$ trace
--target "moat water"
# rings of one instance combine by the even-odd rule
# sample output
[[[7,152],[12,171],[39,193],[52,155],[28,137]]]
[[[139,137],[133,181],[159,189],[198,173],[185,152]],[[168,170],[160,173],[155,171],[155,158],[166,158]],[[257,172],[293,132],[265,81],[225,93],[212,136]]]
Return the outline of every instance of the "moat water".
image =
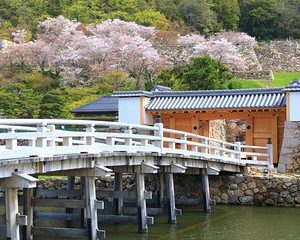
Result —
[[[165,215],[161,216],[155,217],[155,224],[150,226],[148,234],[137,234],[137,225],[100,225],[99,228],[106,230],[106,240],[141,240],[152,239],[157,240],[216,240],[293,240],[300,239],[300,209],[296,208],[255,207],[249,206],[217,206],[213,208],[212,214],[205,214],[200,211],[200,207],[197,206],[193,207],[183,207],[183,216],[179,217],[177,225],[170,225],[166,223],[167,219]],[[43,222],[44,226],[49,224]]]

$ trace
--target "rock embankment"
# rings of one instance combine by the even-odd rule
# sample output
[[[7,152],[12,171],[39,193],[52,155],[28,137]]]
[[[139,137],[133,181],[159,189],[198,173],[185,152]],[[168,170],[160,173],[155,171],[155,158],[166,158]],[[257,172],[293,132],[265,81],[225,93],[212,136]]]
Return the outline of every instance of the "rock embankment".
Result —
[[[300,176],[294,175],[273,175],[275,177],[269,178],[246,176],[232,176],[220,177],[211,181],[211,197],[218,203],[244,205],[256,205],[288,207],[300,207]]]
[[[282,207],[300,207],[300,175],[296,174],[276,174],[272,177],[252,176],[210,176],[210,191],[211,197],[218,204],[249,205],[275,206]],[[175,175],[175,194],[177,199],[202,199],[201,184],[201,175]],[[66,179],[59,178],[61,179],[41,179],[38,184],[39,188],[54,189],[67,189],[67,183]],[[113,191],[113,178],[98,178],[96,181],[96,188],[100,191]],[[123,177],[123,191],[135,191],[135,186],[134,175],[127,175]],[[156,179],[154,175],[146,175],[146,190],[155,192],[156,184]],[[75,189],[80,189],[80,179],[76,177],[75,184]]]

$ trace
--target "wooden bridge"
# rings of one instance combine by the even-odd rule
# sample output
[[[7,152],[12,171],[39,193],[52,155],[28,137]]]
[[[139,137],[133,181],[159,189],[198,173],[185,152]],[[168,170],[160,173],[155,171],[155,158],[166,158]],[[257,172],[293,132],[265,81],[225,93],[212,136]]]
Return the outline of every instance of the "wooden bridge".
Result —
[[[31,239],[36,236],[71,237],[86,237],[93,240],[105,237],[105,230],[98,230],[98,221],[113,222],[120,222],[129,221],[137,223],[139,232],[148,232],[148,224],[153,224],[154,220],[147,215],[155,215],[158,211],[146,207],[146,199],[152,198],[152,193],[145,191],[144,174],[156,174],[158,181],[156,195],[156,209],[162,209],[165,202],[168,207],[168,223],[175,223],[177,215],[181,214],[180,210],[176,208],[175,203],[173,174],[191,174],[202,175],[203,207],[204,212],[210,212],[212,202],[209,196],[209,186],[208,175],[225,172],[230,173],[241,173],[246,165],[257,165],[272,167],[272,145],[269,141],[266,147],[246,146],[238,142],[231,143],[190,133],[164,128],[162,123],[157,123],[152,126],[127,124],[110,122],[45,119],[0,119],[0,186],[5,188],[5,207],[6,213],[3,217],[0,233],[10,239]],[[114,193],[102,193],[104,198],[110,196],[113,200],[113,215],[101,215],[97,209],[104,209],[104,202],[97,200],[95,183],[96,177],[114,175],[115,183]],[[68,176],[68,190],[57,190],[37,189],[37,175]],[[79,219],[81,223],[81,228],[69,228],[37,227],[34,219],[39,217],[50,217],[62,219],[69,221]],[[136,186],[136,193],[122,192],[122,174],[135,174]],[[136,202],[136,208],[131,210],[136,216],[127,216],[124,210],[124,198],[134,198]],[[66,208],[66,213],[48,213],[36,211],[41,207],[49,207]],[[23,191],[23,213],[19,214],[18,189]],[[81,177],[81,188],[79,192],[74,189],[74,176]],[[56,199],[62,195],[65,199]],[[79,208],[79,215],[75,212]]]

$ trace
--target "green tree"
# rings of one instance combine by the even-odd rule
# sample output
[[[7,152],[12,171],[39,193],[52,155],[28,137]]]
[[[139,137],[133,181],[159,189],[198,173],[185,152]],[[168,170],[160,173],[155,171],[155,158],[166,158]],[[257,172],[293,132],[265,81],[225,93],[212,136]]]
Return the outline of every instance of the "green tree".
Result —
[[[153,84],[147,85],[147,89],[150,90],[155,85],[160,85],[169,87],[174,90],[183,90],[185,86],[184,87],[182,81],[184,70],[185,72],[186,66],[182,65],[177,65],[179,66],[174,66],[174,67],[162,70],[155,80]]]
[[[239,7],[238,2],[237,0],[213,0],[213,8],[212,8],[217,14],[218,22],[221,23],[223,28],[233,30],[237,30],[239,26],[240,11]]]
[[[157,78],[152,86],[148,86],[148,90],[154,85],[162,85],[170,87],[174,90],[199,90],[222,89],[228,87],[228,80],[232,79],[232,75],[228,71],[227,67],[221,63],[207,56],[202,57],[192,58],[190,63],[184,66],[175,66],[175,67],[163,70]]]
[[[146,26],[154,26],[161,29],[167,29],[169,25],[169,22],[164,15],[157,11],[154,11],[150,9],[148,9],[146,10],[140,11],[134,14],[134,19],[136,23]]]
[[[279,27],[281,22],[283,18],[282,14],[281,1],[277,0],[241,0],[240,4],[241,12],[241,17],[240,22],[241,30],[246,32],[252,36],[257,37],[261,39],[272,39],[280,37],[282,33]]]
[[[34,118],[38,117],[39,111],[39,107],[40,95],[32,90],[34,89],[28,88],[24,83],[19,83],[15,84],[11,84],[4,87],[0,90],[0,108],[6,117],[21,118]]]
[[[182,79],[183,84],[187,90],[196,90],[201,89],[205,90],[216,89],[220,89],[225,88],[225,83],[233,77],[229,73],[227,67],[221,63],[207,56],[198,58],[193,58],[190,64],[188,64],[183,74]]]
[[[103,5],[99,4],[98,1],[94,0],[88,1],[81,0],[77,0],[76,2],[65,7],[63,14],[64,16],[70,19],[75,19],[83,23],[88,23],[97,22],[105,18],[105,14],[102,10]]]
[[[191,26],[201,32],[206,33],[213,31],[217,28],[217,24],[216,17],[215,13],[211,10],[211,8],[210,4],[205,1],[191,0],[184,0],[179,6],[179,10],[182,18],[185,23],[189,26]]]
[[[63,88],[58,88],[60,89],[54,89],[49,91],[42,97],[40,107],[40,117],[43,118],[51,118],[49,117],[58,118],[69,118],[72,116],[68,108],[68,104],[70,104],[71,100],[71,99],[67,91]]]

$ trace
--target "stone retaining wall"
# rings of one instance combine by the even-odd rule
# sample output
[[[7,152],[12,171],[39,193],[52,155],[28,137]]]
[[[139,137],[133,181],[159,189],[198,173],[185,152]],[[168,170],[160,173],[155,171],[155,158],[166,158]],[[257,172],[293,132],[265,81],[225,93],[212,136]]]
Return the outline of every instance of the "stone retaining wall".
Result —
[[[239,53],[243,56],[247,63],[247,71],[238,72],[232,73],[237,77],[249,79],[273,79],[272,71],[295,72],[300,71],[300,49],[299,40],[285,40],[281,41],[272,41],[268,44],[261,46],[253,48],[238,46]],[[194,45],[157,45],[155,47],[162,56],[166,59],[170,66],[177,64],[184,64],[188,62],[190,58],[194,56]]]
[[[282,145],[279,162],[278,169],[279,172],[298,173],[300,173],[300,122],[291,122],[287,121],[285,122],[284,131],[284,135]]]
[[[268,45],[259,47],[255,49],[257,57],[263,69],[270,69],[274,71],[280,71],[295,72],[300,71],[300,48],[298,40],[285,40],[281,41],[271,41]]]
[[[255,71],[236,71],[232,73],[235,77],[245,79],[256,79],[269,80],[273,80],[274,78],[274,76],[272,70],[257,70]]]
[[[300,207],[300,175],[294,174],[275,174],[272,178],[268,178],[260,176],[210,176],[210,189],[211,197],[218,204],[251,205],[278,206],[283,207]],[[201,175],[175,175],[175,194],[177,199],[202,199],[201,185]],[[38,186],[42,188],[53,189],[66,189],[67,185],[66,180],[59,179],[55,180],[40,180]],[[97,190],[106,191],[113,191],[113,178],[97,178],[96,185]],[[128,175],[123,178],[123,191],[135,191],[134,175]],[[154,192],[156,187],[156,182],[155,175],[150,175],[146,175],[146,190]],[[79,189],[80,180],[76,178],[75,185],[75,189]]]
[[[278,206],[283,207],[300,207],[300,175],[282,175],[278,174],[271,178],[267,178],[256,176],[210,176],[210,190],[211,198],[216,201],[217,204],[250,205]],[[177,176],[175,189],[176,191],[176,197],[181,199],[196,198],[201,198],[201,186],[200,182],[201,176]]]

